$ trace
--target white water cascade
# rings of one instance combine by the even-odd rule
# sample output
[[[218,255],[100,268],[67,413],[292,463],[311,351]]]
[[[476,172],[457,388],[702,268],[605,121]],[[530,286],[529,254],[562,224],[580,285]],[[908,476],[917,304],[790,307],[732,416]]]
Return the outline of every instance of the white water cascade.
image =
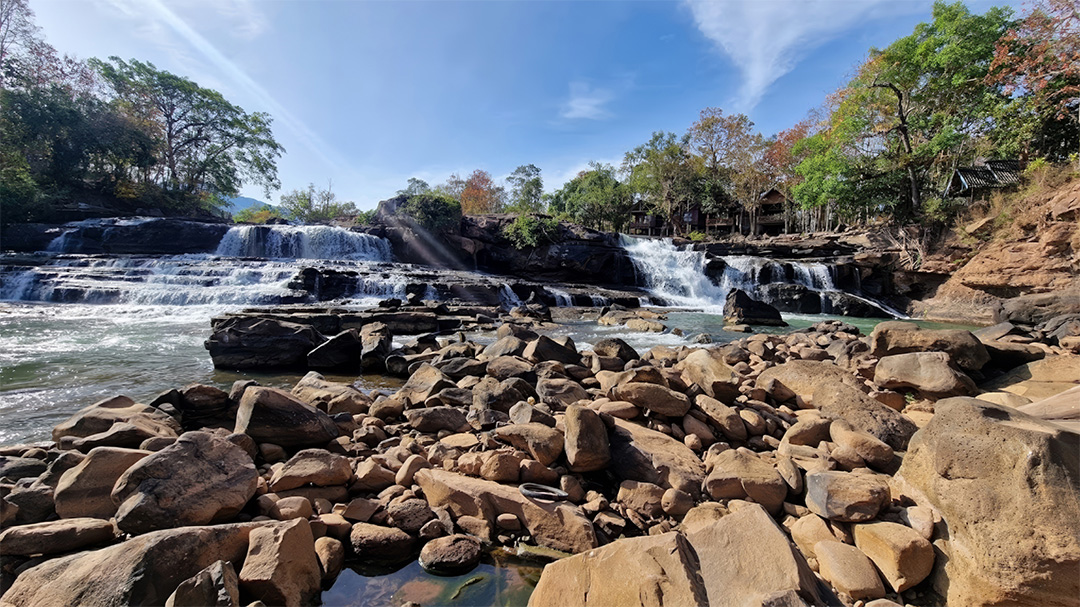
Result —
[[[392,257],[389,242],[382,238],[331,226],[249,226],[232,226],[221,240],[216,252],[217,256],[234,257],[255,257],[277,259],[340,259],[374,261],[390,261]]]

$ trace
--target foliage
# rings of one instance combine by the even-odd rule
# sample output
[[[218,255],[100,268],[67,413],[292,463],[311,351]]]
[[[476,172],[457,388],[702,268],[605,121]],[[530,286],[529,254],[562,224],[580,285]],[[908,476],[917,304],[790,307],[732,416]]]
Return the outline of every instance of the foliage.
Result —
[[[356,225],[369,225],[372,223],[378,209],[370,209],[366,211],[359,211],[356,215],[354,221]]]
[[[294,190],[280,197],[279,205],[287,218],[304,223],[324,223],[340,217],[356,215],[358,211],[353,202],[338,201],[330,186],[325,189],[318,189],[314,184],[310,184],[306,190]]]
[[[279,208],[268,204],[264,204],[260,207],[254,206],[242,209],[232,215],[234,222],[243,223],[264,224],[273,219],[286,219]]]
[[[468,215],[495,213],[501,212],[505,205],[505,190],[500,186],[495,185],[490,174],[483,170],[477,169],[465,180],[465,184],[460,197],[463,212]]]
[[[708,236],[704,233],[699,231],[691,231],[688,235],[689,239],[694,242],[701,242],[706,240]]]
[[[602,230],[605,226],[615,231],[620,231],[629,219],[629,212],[633,204],[633,197],[628,186],[617,179],[615,169],[610,165],[591,162],[588,170],[582,172],[551,195],[548,201],[548,211],[556,215],[586,226]]]
[[[558,232],[558,221],[554,218],[540,216],[533,214],[521,214],[503,229],[503,235],[518,249],[529,247],[536,247],[542,244],[553,241]]]
[[[413,177],[409,177],[406,188],[397,191],[397,195],[409,197],[430,192],[431,189],[427,182],[421,179]]]
[[[506,180],[510,185],[510,201],[507,211],[519,213],[538,213],[544,210],[543,185],[540,169],[533,164],[519,166]]]
[[[459,227],[462,216],[462,206],[460,202],[445,194],[434,192],[412,196],[399,208],[398,212],[412,218],[418,225],[432,232],[445,232],[455,230]]]

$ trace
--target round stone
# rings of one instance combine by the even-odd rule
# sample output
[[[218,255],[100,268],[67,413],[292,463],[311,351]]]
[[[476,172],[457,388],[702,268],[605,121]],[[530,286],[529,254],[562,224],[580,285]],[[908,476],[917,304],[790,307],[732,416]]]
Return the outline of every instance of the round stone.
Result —
[[[422,549],[420,555],[420,564],[427,571],[440,574],[447,573],[462,574],[472,569],[479,563],[482,548],[480,541],[470,535],[456,534],[431,540]]]

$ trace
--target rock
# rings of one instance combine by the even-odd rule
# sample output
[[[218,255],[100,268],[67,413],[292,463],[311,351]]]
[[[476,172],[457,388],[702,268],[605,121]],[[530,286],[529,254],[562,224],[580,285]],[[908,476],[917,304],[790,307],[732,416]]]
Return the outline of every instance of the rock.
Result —
[[[355,523],[349,537],[355,555],[363,560],[397,563],[409,558],[413,553],[415,539],[406,532],[396,528],[380,526],[367,523]]]
[[[1080,384],[1080,356],[1071,354],[1051,356],[1017,367],[1004,375],[981,385],[980,388],[987,391],[1000,390],[1027,397],[1034,401],[1048,398]]]
[[[581,400],[590,399],[590,395],[579,383],[570,379],[550,378],[537,381],[536,390],[541,401],[556,410],[563,410],[568,406]]]
[[[618,605],[639,605],[646,607],[672,605],[704,607],[710,604],[693,549],[685,538],[676,532],[652,536],[622,539],[601,548],[547,564],[529,600],[530,607],[604,607]]]
[[[331,415],[343,412],[353,415],[366,413],[370,406],[372,399],[349,384],[328,381],[319,373],[312,371],[304,376],[292,389],[291,394],[298,399]]]
[[[240,511],[256,491],[258,475],[252,460],[239,446],[204,432],[187,432],[171,446],[147,456],[124,472],[113,489],[112,498],[117,505],[116,521],[119,528],[128,533],[137,534],[174,526],[211,524],[228,521]]]
[[[363,349],[359,333],[353,328],[341,332],[329,338],[309,351],[306,357],[307,367],[315,369],[357,369],[359,365]]]
[[[810,416],[800,419],[785,432],[782,442],[786,444],[817,447],[822,440],[830,440],[832,420],[825,417]]]
[[[805,477],[806,491],[806,504],[810,511],[829,520],[847,522],[862,522],[874,519],[880,510],[890,503],[891,497],[888,482],[875,475],[859,474],[836,471],[816,471],[807,473]]]
[[[787,484],[773,466],[755,456],[736,450],[728,450],[721,453],[715,458],[712,471],[705,480],[705,491],[714,499],[741,499],[750,498],[774,515],[779,513],[788,492]]]
[[[415,472],[423,468],[431,467],[431,464],[423,456],[414,454],[408,457],[397,472],[395,476],[395,483],[402,486],[408,487],[412,486]]]
[[[696,385],[702,389],[707,396],[731,402],[738,394],[739,376],[730,366],[725,363],[719,350],[709,349],[695,349],[682,360],[675,364],[674,369],[680,373],[684,382],[688,385]]]
[[[392,350],[392,336],[390,330],[386,324],[379,322],[371,322],[363,325],[359,335],[362,346],[362,352],[360,360],[362,371],[371,372],[385,369],[385,360]]]
[[[436,433],[442,430],[453,432],[465,431],[469,426],[465,414],[458,408],[447,406],[437,406],[433,407],[407,410],[404,414],[410,425],[417,430],[424,433]]]
[[[690,401],[685,395],[660,385],[640,382],[631,382],[614,388],[611,392],[612,400],[630,402],[639,407],[663,415],[674,417],[682,417],[690,409]]]
[[[664,493],[661,500],[661,506],[665,514],[675,517],[681,517],[687,513],[694,505],[693,498],[686,492],[676,489],[667,489]]]
[[[397,400],[411,406],[421,407],[432,396],[444,389],[457,387],[453,381],[439,370],[430,364],[424,363],[411,375],[405,384],[396,395]]]
[[[885,594],[885,589],[870,559],[855,547],[834,540],[818,542],[814,549],[822,577],[828,581],[838,590],[857,600],[882,598]]]
[[[0,478],[6,478],[12,481],[16,481],[25,478],[36,478],[45,472],[48,463],[38,459],[22,457],[8,456],[0,456]]]
[[[936,402],[934,417],[915,437],[894,480],[921,504],[933,507],[943,518],[948,533],[935,543],[945,567],[937,567],[932,575],[934,587],[954,605],[1075,605],[1080,594],[1080,538],[1075,531],[1080,528],[1080,436],[1009,408],[970,398],[959,397]]]
[[[269,482],[269,490],[276,492],[291,489],[309,484],[320,486],[347,485],[354,474],[349,460],[341,455],[333,454],[321,449],[307,449],[300,451],[274,472]]]
[[[579,552],[593,548],[598,544],[592,525],[579,508],[562,502],[549,503],[528,498],[522,495],[517,488],[436,469],[425,469],[416,472],[415,481],[421,488],[428,502],[434,508],[445,507],[457,518],[467,516],[479,518],[493,526],[499,514],[507,513],[514,514],[525,526],[540,545],[569,552]]]
[[[377,492],[396,484],[396,474],[392,471],[385,468],[376,461],[372,459],[368,459],[363,461],[357,466],[355,474],[356,479],[350,487],[351,490],[363,492]]]
[[[681,442],[666,435],[620,419],[615,419],[615,426],[609,437],[611,447],[612,463],[611,468],[620,479],[653,483],[665,488],[675,488],[694,496],[699,495],[705,476],[704,465],[693,452]]]
[[[283,390],[261,387],[251,387],[246,390],[240,402],[234,432],[247,434],[260,444],[266,442],[285,447],[322,447],[339,436],[339,431],[333,420],[325,413],[295,398]]]
[[[824,519],[815,514],[810,513],[799,518],[790,524],[789,531],[792,539],[801,552],[808,558],[815,557],[814,546],[820,541],[839,541],[833,533]]]
[[[343,543],[338,539],[331,537],[321,537],[315,540],[314,545],[315,551],[318,561],[322,581],[331,581],[336,579],[343,568],[346,554]]]
[[[976,371],[982,368],[991,358],[980,340],[970,332],[962,330],[940,330],[923,329],[913,323],[897,321],[887,321],[878,324],[871,333],[869,338],[871,355],[880,358],[899,354],[941,352],[947,353],[952,361],[960,368],[970,371]]]
[[[486,373],[492,377],[500,381],[515,377],[523,378],[527,380],[531,379],[535,379],[534,369],[534,365],[520,358],[511,356],[500,356],[488,361],[486,365]]]
[[[521,354],[523,358],[535,363],[547,361],[556,361],[566,364],[580,364],[582,358],[575,349],[566,347],[545,336],[541,335],[539,338],[529,343]]]
[[[165,607],[234,607],[240,605],[239,580],[234,568],[230,562],[218,560],[194,576],[182,582],[165,603]]]
[[[941,352],[914,352],[885,356],[878,361],[874,375],[874,382],[878,387],[886,389],[895,389],[912,388],[929,397],[934,398],[973,394],[976,390],[974,382],[967,376],[951,367],[948,354]]]
[[[564,448],[571,471],[578,472],[588,472],[606,469],[611,461],[611,455],[607,427],[596,412],[578,405],[572,405],[567,408],[564,420],[565,433],[564,440]]]
[[[277,605],[297,606],[311,604],[317,600],[321,591],[321,574],[310,523],[304,519],[295,519],[290,521],[262,526],[251,531],[247,553],[239,577],[240,586],[246,594],[266,603]]]
[[[100,550],[87,551],[49,560],[22,573],[2,598],[4,606],[29,607],[43,605],[162,605],[181,583],[217,561],[242,562],[247,549],[249,532],[260,525],[247,523],[206,527],[185,527],[148,533]]]
[[[116,514],[117,506],[113,501],[111,495],[117,480],[132,466],[150,454],[149,451],[108,447],[99,447],[92,450],[82,462],[63,473],[56,486],[54,497],[56,512],[62,518],[72,518],[87,517],[106,519],[112,518]]]
[[[204,344],[217,368],[232,369],[299,368],[307,368],[307,354],[325,341],[325,337],[309,325],[299,324],[274,319],[243,316],[234,316],[214,323],[213,332]]]
[[[748,437],[747,428],[739,414],[735,409],[727,406],[715,399],[705,395],[698,395],[694,402],[710,420],[718,426],[723,434],[728,440],[745,441]]]
[[[430,540],[421,551],[419,559],[421,566],[426,570],[439,574],[464,574],[471,570],[479,563],[482,551],[480,542],[473,536],[461,534],[455,534]]]
[[[82,438],[109,431],[115,423],[130,423],[148,436],[178,436],[182,429],[175,419],[158,409],[137,403],[124,395],[103,400],[81,410],[67,420],[55,426],[52,432],[53,441],[60,442],[63,437]]]
[[[603,356],[616,357],[624,361],[637,360],[641,358],[637,351],[623,340],[618,338],[606,338],[598,341],[592,348],[597,355]]]
[[[492,410],[506,413],[517,403],[536,396],[536,391],[526,382],[517,377],[499,381],[492,377],[486,377],[473,387],[473,410]]]
[[[727,324],[742,324],[780,326],[787,326],[787,323],[783,321],[780,312],[774,307],[766,303],[753,299],[743,291],[739,289],[733,289],[728,293],[724,306],[724,319]]]
[[[308,498],[301,496],[281,497],[270,510],[269,514],[273,519],[284,521],[300,518],[307,519],[314,515],[314,511],[311,502]]]
[[[933,568],[934,552],[931,543],[910,527],[892,522],[880,521],[872,523],[853,525],[853,534],[856,547],[872,560],[892,589],[896,592],[901,592],[916,585],[928,576]]]
[[[519,449],[529,452],[535,459],[545,466],[549,465],[556,461],[563,451],[564,436],[562,432],[539,423],[530,423],[526,424],[511,424],[497,428],[494,433],[495,437],[508,443]]]
[[[515,453],[500,450],[488,452],[481,454],[481,466],[479,470],[479,475],[486,480],[504,483],[515,483],[519,481],[521,457]]]
[[[1037,418],[1054,422],[1060,425],[1072,424],[1071,429],[1075,431],[1080,430],[1076,424],[1080,423],[1080,385],[1055,395],[1037,402],[1011,405],[1022,412]],[[1006,394],[1015,399],[1028,399],[1004,392],[996,394]],[[977,397],[981,400],[986,400],[986,393]]]
[[[94,518],[72,518],[68,519],[11,527],[0,533],[0,553],[7,555],[16,555],[55,554],[74,551],[98,544],[109,542],[117,537],[111,521]]]
[[[516,357],[522,355],[527,346],[526,342],[512,335],[507,335],[499,339],[485,348],[482,353],[486,357],[490,359],[506,356]]]
[[[626,329],[641,332],[650,332],[661,333],[665,331],[667,327],[658,321],[641,318],[630,318],[625,323]]]
[[[894,455],[893,449],[883,442],[867,433],[856,430],[846,420],[836,420],[829,425],[829,433],[832,441],[838,445],[849,447],[870,466],[879,470],[883,470],[892,464]]]
[[[616,500],[627,508],[646,518],[658,518],[663,512],[661,503],[665,492],[663,488],[653,484],[627,480],[620,484]]]
[[[764,598],[778,592],[794,591],[810,605],[826,604],[819,592],[817,582],[805,559],[792,545],[785,534],[764,509],[757,505],[747,505],[712,522],[699,524],[687,532],[687,538],[697,553],[711,606],[754,606],[762,604]]]
[[[849,372],[830,362],[795,360],[768,368],[759,375],[756,381],[756,387],[763,388],[773,382],[777,382],[794,392],[805,400],[810,400],[815,392],[820,388],[843,384],[860,392],[864,392],[862,382]],[[814,405],[820,407],[815,400]]]
[[[916,425],[906,416],[866,395],[860,391],[845,385],[823,385],[816,389],[812,397],[815,405],[825,414],[846,420],[854,429],[870,434],[895,450],[902,451],[906,450],[908,442],[917,429]]]
[[[556,424],[555,417],[526,402],[519,402],[510,409],[509,413],[510,421],[515,424],[538,423],[554,428]]]
[[[435,515],[424,499],[411,498],[400,501],[394,500],[387,506],[386,510],[389,524],[411,535],[417,535],[426,523],[434,519]]]

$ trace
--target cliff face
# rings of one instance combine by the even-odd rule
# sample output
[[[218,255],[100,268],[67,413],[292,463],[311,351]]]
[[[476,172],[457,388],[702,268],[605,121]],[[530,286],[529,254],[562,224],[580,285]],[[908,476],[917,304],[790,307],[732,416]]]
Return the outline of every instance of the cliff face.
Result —
[[[1055,314],[1080,313],[1080,179],[1074,179],[1063,186],[1023,198],[1013,206],[1015,219],[985,241],[975,245],[972,258],[956,270],[931,298],[918,304],[916,311],[933,318],[965,318],[990,322],[1009,320],[1026,324],[1036,324]]]

